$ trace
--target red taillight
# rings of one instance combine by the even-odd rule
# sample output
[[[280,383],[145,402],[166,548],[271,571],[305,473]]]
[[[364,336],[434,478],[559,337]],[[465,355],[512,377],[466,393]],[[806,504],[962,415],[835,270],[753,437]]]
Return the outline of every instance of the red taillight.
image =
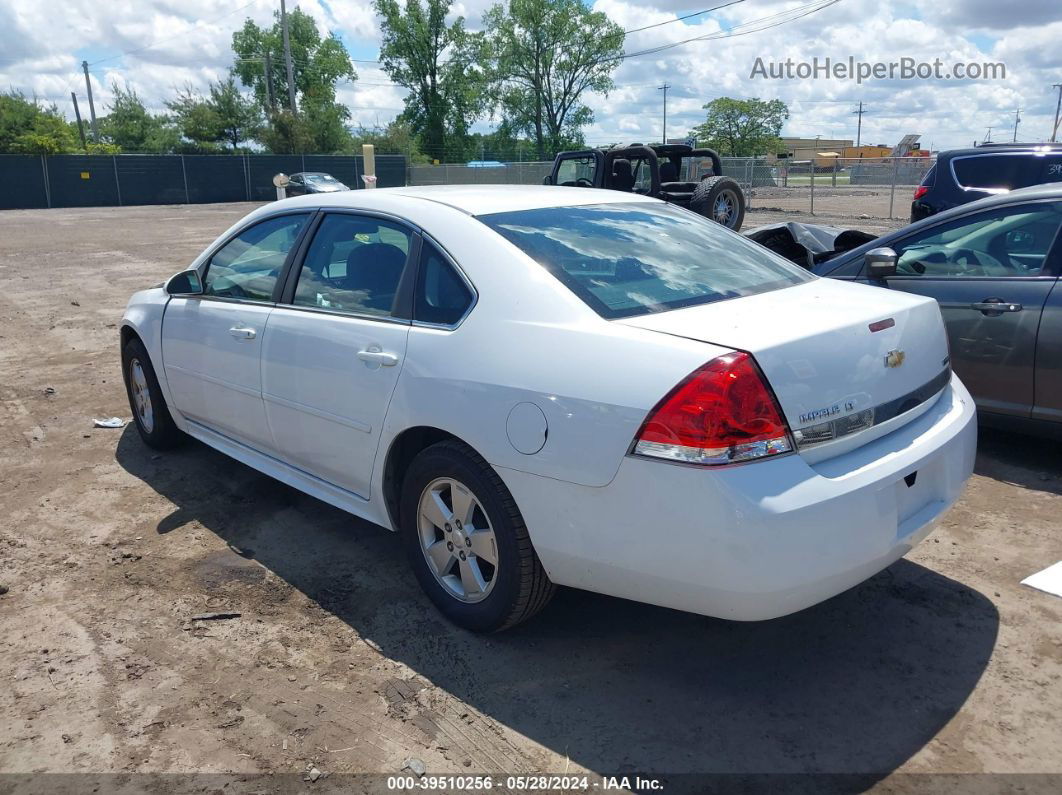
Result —
[[[924,196],[929,190],[928,186],[921,185],[916,187],[913,195],[913,199],[917,200]]]
[[[697,464],[725,464],[784,453],[793,450],[788,427],[777,404],[752,356],[743,352],[734,352],[712,360],[688,376],[651,411],[638,434],[633,452],[639,455]]]

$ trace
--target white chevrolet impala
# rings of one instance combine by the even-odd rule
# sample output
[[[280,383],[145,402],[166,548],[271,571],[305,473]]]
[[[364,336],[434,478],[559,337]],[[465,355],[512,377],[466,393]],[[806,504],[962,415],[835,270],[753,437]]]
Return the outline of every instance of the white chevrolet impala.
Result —
[[[762,620],[805,608],[855,585],[894,562],[922,540],[958,496],[972,469],[976,439],[974,403],[951,369],[945,332],[936,303],[910,294],[817,278],[715,223],[651,198],[587,188],[456,186],[356,191],[278,201],[253,212],[219,237],[186,271],[131,298],[121,328],[123,368],[137,427],[146,444],[162,449],[189,435],[301,491],[400,533],[418,581],[443,614],[464,627],[484,632],[512,626],[542,609],[558,584],[729,619]]]

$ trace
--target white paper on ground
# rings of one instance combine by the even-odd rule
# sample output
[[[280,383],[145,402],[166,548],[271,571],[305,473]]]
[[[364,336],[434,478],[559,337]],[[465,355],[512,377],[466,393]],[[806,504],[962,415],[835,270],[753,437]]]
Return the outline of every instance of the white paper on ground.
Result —
[[[1056,596],[1062,597],[1062,560],[1053,565],[1022,580],[1021,584],[1026,585],[1031,587]]]
[[[114,417],[106,419],[94,419],[94,426],[100,428],[121,428],[125,426],[125,421],[118,417]]]

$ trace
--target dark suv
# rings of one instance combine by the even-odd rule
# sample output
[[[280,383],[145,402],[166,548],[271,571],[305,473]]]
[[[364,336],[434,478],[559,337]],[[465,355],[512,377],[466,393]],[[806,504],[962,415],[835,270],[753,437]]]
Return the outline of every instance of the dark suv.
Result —
[[[1062,144],[987,144],[973,148],[946,151],[939,154],[936,163],[927,173],[915,191],[911,209],[912,223],[944,210],[996,194],[1041,183],[1062,182]]]

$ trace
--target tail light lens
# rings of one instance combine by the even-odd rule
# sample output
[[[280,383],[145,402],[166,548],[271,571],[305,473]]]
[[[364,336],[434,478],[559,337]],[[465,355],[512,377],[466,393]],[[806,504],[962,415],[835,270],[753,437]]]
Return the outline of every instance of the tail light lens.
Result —
[[[928,186],[921,185],[916,187],[913,195],[913,199],[917,200],[924,196],[928,191]]]
[[[776,401],[752,356],[744,352],[734,352],[712,360],[688,376],[653,408],[636,437],[633,454],[679,462],[707,465],[728,464],[790,452],[793,448],[790,432]]]

